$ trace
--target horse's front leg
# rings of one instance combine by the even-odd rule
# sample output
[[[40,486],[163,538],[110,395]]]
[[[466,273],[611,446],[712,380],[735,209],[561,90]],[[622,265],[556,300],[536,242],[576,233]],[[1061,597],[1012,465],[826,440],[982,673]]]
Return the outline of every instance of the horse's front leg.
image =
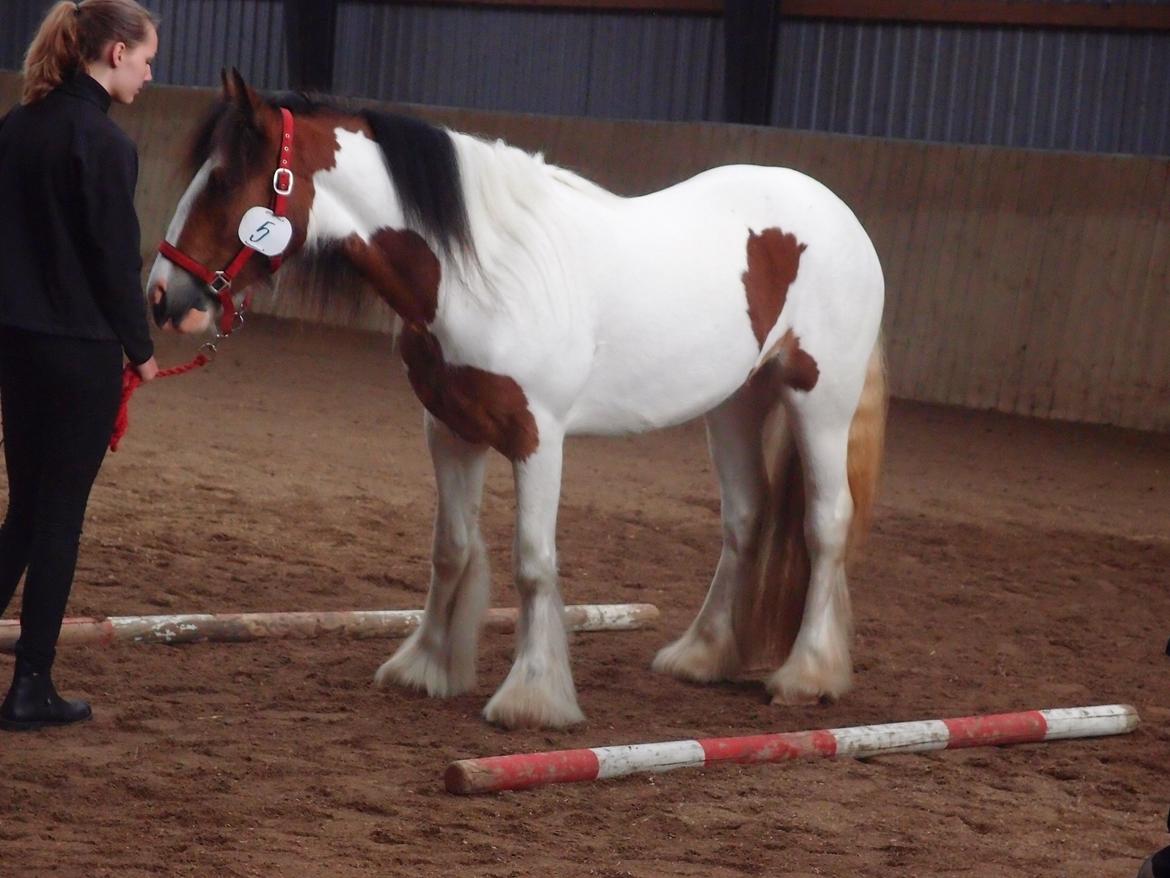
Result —
[[[578,706],[569,663],[567,638],[563,615],[563,605],[557,582],[555,534],[562,468],[563,436],[542,423],[539,448],[523,461],[514,463],[517,515],[514,551],[515,580],[520,599],[520,615],[517,632],[517,648],[514,663],[505,681],[486,706],[483,714],[491,722],[507,727],[565,727],[584,721]]]
[[[479,528],[479,520],[487,447],[466,443],[428,413],[425,417],[425,432],[436,475],[438,499],[434,531],[431,581],[422,624],[376,672],[375,685],[386,686],[394,683],[425,690],[429,695],[443,696],[464,693],[475,686],[475,664],[479,630],[489,598],[490,577],[489,564]]]

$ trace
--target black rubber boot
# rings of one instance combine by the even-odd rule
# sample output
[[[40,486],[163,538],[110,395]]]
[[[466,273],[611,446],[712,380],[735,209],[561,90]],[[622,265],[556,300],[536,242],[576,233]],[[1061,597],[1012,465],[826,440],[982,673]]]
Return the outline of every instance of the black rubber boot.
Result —
[[[1166,847],[1148,858],[1143,864],[1138,874],[1138,878],[1170,878],[1170,847]]]
[[[30,731],[49,726],[60,726],[87,720],[93,715],[90,705],[84,701],[63,699],[56,691],[48,671],[37,671],[18,659],[12,685],[0,709],[0,729],[11,731]]]
[[[1144,862],[1138,874],[1138,878],[1170,878],[1170,845],[1155,853]],[[1170,811],[1167,815],[1167,828],[1170,832]],[[1167,650],[1170,652],[1170,645]]]

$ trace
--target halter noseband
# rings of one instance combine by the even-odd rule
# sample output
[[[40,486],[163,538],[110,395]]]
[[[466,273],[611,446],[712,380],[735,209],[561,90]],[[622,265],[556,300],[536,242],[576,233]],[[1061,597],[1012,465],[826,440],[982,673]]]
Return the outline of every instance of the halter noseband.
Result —
[[[245,243],[226,268],[220,271],[213,270],[188,255],[164,239],[157,248],[162,256],[203,282],[213,296],[220,302],[222,311],[219,329],[220,336],[230,335],[238,321],[242,323],[244,314],[250,303],[250,294],[237,312],[232,293],[233,281],[257,250]],[[286,215],[288,199],[293,190],[295,179],[290,167],[292,156],[294,117],[288,109],[281,107],[282,133],[279,163],[273,175],[272,187],[274,193],[271,204],[272,213],[280,218]],[[282,255],[270,256],[270,272],[275,273],[283,259]]]

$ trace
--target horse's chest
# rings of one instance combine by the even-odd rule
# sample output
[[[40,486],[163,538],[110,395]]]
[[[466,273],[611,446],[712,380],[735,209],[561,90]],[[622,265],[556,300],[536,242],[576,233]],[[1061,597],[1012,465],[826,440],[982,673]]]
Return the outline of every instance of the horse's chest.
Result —
[[[523,460],[532,454],[539,445],[539,432],[523,389],[510,377],[463,365],[454,366],[447,364],[439,340],[424,327],[415,324],[404,327],[401,342],[401,351],[414,392],[426,409],[464,440],[476,444],[487,444],[512,460]]]

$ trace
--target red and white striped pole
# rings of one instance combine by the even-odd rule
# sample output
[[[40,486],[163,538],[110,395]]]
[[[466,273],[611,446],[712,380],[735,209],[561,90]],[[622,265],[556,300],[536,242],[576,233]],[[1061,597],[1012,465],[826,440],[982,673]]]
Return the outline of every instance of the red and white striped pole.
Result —
[[[907,722],[812,731],[627,745],[500,756],[456,761],[447,768],[444,782],[449,793],[464,794],[524,789],[546,784],[600,780],[644,772],[659,773],[685,767],[698,767],[723,762],[747,764],[783,762],[796,759],[844,756],[859,758],[891,753],[910,753],[980,746],[1013,744],[1121,734],[1133,731],[1140,721],[1136,709],[1127,705],[1105,705]]]

